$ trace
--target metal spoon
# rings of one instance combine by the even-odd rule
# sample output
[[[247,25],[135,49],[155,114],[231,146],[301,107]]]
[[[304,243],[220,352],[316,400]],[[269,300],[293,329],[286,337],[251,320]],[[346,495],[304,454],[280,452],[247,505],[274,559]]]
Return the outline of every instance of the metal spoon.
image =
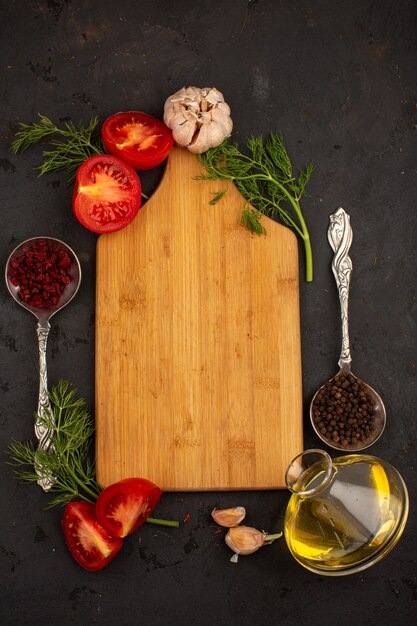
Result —
[[[353,235],[349,215],[340,207],[335,213],[330,216],[330,225],[328,231],[328,238],[330,245],[335,253],[332,263],[332,268],[338,289],[341,309],[342,333],[342,349],[338,364],[340,368],[338,376],[344,371],[358,379],[351,371],[351,358],[348,323],[348,300],[351,274],[352,270],[352,262],[348,254],[352,241]],[[316,398],[323,386],[315,394],[310,405],[310,419],[316,434],[329,446],[338,450],[353,451],[360,451],[370,446],[379,439],[385,427],[386,419],[386,412],[384,404],[380,396],[372,387],[361,381],[363,390],[370,398],[373,404],[374,414],[374,427],[364,439],[344,445],[334,441],[323,434],[315,423],[313,406]]]
[[[38,417],[35,421],[35,433],[39,443],[38,450],[51,450],[53,429],[47,428],[42,422],[42,418],[49,414],[51,409],[49,399],[47,385],[47,372],[46,351],[47,341],[50,329],[49,319],[70,302],[78,290],[81,279],[81,269],[79,261],[73,250],[62,241],[49,237],[36,237],[26,240],[14,249],[7,260],[5,273],[6,283],[9,291],[15,301],[33,314],[38,320],[37,329],[39,352],[39,392],[37,413]],[[20,256],[30,249],[38,241],[44,241],[50,245],[59,244],[62,250],[66,251],[72,260],[69,271],[72,280],[64,289],[57,305],[48,310],[31,306],[19,298],[20,286],[13,285],[10,280],[10,264],[13,259]],[[40,467],[34,467],[39,477],[38,483],[46,492],[53,486],[53,477],[44,475]]]

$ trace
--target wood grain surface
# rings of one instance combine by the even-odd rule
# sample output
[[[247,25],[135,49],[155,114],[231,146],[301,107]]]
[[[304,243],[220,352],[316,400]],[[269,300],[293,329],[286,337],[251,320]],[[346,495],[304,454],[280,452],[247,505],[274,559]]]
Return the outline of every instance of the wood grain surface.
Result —
[[[302,450],[302,404],[297,239],[289,229],[263,217],[268,236],[253,236],[239,224],[244,200],[232,184],[222,200],[211,207],[212,193],[227,186],[222,182],[192,180],[202,169],[197,157],[185,150],[173,148],[161,184],[128,228],[99,238],[97,248],[96,323],[96,447],[98,480],[105,485],[129,476],[144,476],[168,491],[197,490],[267,489],[283,487],[285,470],[291,459]]]

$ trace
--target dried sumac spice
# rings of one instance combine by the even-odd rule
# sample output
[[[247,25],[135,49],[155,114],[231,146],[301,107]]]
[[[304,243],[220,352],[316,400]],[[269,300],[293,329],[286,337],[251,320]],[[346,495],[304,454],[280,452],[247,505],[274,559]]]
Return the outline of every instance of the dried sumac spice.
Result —
[[[21,300],[32,307],[50,310],[57,305],[65,287],[73,280],[69,272],[72,260],[67,251],[63,249],[60,243],[49,243],[44,240],[38,240],[28,250],[21,255],[11,259],[10,264],[9,278],[12,285],[19,287],[18,295]]]

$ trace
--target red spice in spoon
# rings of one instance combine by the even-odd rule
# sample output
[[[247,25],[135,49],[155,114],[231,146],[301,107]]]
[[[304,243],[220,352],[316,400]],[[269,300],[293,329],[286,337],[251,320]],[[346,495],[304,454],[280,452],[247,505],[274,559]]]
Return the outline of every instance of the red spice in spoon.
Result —
[[[44,240],[38,240],[28,250],[21,255],[11,259],[10,264],[9,278],[12,285],[20,287],[18,294],[21,300],[32,307],[50,310],[57,305],[64,289],[72,280],[69,270],[72,260],[67,251],[63,250],[59,243],[50,244]]]

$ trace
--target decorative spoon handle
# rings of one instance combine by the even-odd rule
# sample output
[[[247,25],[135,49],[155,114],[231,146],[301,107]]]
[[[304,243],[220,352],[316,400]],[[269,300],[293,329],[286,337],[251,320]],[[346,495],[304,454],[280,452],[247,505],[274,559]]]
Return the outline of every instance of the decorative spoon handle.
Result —
[[[351,357],[349,336],[348,315],[348,303],[349,291],[352,268],[352,262],[348,254],[352,242],[353,234],[350,224],[350,216],[345,212],[343,208],[339,208],[335,213],[330,216],[330,225],[328,231],[328,240],[335,254],[332,263],[332,268],[338,289],[341,309],[342,333],[342,348],[338,364],[341,370],[351,372]]]
[[[38,450],[51,451],[53,430],[45,425],[44,419],[50,420],[51,406],[49,400],[47,385],[47,372],[46,351],[47,341],[50,329],[50,325],[48,321],[39,321],[37,325],[37,330],[39,350],[39,389],[38,408],[37,412],[38,416],[35,422],[35,433],[39,442],[38,446]],[[35,469],[39,477],[38,483],[46,492],[52,487],[53,483],[52,477],[46,475],[38,465]]]

